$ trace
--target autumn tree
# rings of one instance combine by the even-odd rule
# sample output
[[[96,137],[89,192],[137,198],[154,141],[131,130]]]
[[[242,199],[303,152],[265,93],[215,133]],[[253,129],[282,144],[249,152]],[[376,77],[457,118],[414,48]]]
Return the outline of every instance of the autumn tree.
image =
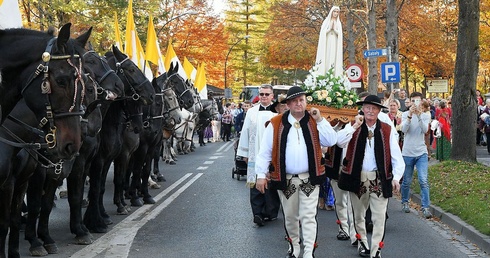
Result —
[[[476,113],[477,100],[476,99],[476,81],[478,72],[479,58],[479,12],[480,0],[468,0],[466,1],[459,1],[458,40],[455,71],[455,84],[452,101],[453,105],[452,130],[454,134],[466,137],[452,137],[452,142],[451,159],[476,162],[476,148],[474,142],[468,143],[468,139],[475,139],[475,127],[474,116]]]

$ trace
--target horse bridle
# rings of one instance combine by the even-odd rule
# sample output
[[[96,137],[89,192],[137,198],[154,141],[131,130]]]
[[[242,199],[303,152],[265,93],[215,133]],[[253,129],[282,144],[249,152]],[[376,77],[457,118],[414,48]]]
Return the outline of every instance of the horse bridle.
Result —
[[[112,74],[116,74],[117,73],[113,70],[111,68],[105,59],[100,56],[93,50],[89,50],[81,56],[84,57],[89,54],[94,56],[101,62],[103,69],[104,67],[105,72],[101,77],[99,80],[95,80],[89,76],[94,82],[96,86],[97,96],[99,96],[108,91],[109,90],[105,89],[101,86],[100,86],[107,77]]]
[[[177,97],[179,100],[179,104],[182,105],[184,104],[182,98],[183,95],[187,93],[186,92],[191,90],[191,88],[189,87],[187,87],[187,85],[183,79],[182,78],[178,78],[182,81],[183,85],[186,85],[186,88],[181,94],[177,95]],[[167,77],[163,84],[165,88],[165,86],[169,83],[170,78],[171,78],[178,75],[178,73],[175,73]],[[172,83],[169,84],[172,86],[168,88],[174,88],[174,84]]]
[[[162,103],[163,103],[161,111],[159,116],[155,116],[151,117],[152,116],[147,116],[147,118],[143,123],[143,127],[146,128],[150,127],[151,120],[160,119],[168,118],[164,120],[168,119],[171,112],[181,107],[178,104],[174,107],[170,107],[170,104],[166,100],[165,96],[166,97],[165,93],[168,91],[172,91],[174,95],[175,93],[172,88],[165,88],[167,89],[162,89],[161,93],[157,93],[154,95],[159,96],[162,98]],[[172,124],[175,125],[175,122],[173,118],[170,118],[173,121]],[[150,111],[151,110],[151,106],[150,105],[149,110]]]
[[[121,74],[124,78],[130,87],[131,90],[133,94],[131,97],[134,101],[136,101],[140,99],[140,95],[137,93],[135,88],[138,88],[142,85],[148,81],[149,80],[145,80],[139,84],[135,87],[134,87],[130,81],[127,77],[122,66],[124,62],[130,60],[129,57],[126,57],[125,59],[121,61],[122,62],[116,62],[116,74]],[[114,55],[115,60],[117,61],[117,59]]]
[[[82,78],[82,62],[80,56],[76,54],[70,55],[58,55],[60,56],[51,55],[52,48],[57,38],[52,38],[47,45],[45,51],[42,55],[42,63],[38,65],[35,71],[31,76],[22,90],[21,95],[32,84],[33,80],[39,76],[42,72],[43,76],[41,86],[41,91],[46,97],[46,116],[42,118],[37,128],[42,129],[45,125],[50,124],[49,131],[45,136],[45,140],[49,149],[51,149],[55,147],[57,143],[56,138],[56,131],[57,129],[54,123],[54,119],[72,116],[81,116],[85,113],[81,111],[73,112],[77,102],[78,82],[82,85],[81,97],[80,104],[83,100],[85,91],[85,84]],[[52,60],[66,60],[70,66],[74,68],[76,72],[76,78],[74,83],[75,87],[73,101],[72,105],[67,112],[55,112],[52,108],[51,102],[49,97],[51,93],[51,86],[49,80],[49,62]],[[72,58],[78,58],[79,63],[79,67],[77,68],[70,59]]]

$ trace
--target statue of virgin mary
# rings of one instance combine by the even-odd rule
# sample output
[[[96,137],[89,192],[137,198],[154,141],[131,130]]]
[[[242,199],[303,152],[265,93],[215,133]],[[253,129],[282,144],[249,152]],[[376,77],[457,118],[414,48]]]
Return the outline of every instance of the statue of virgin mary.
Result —
[[[316,73],[323,75],[331,68],[334,67],[334,75],[338,76],[343,74],[343,39],[341,22],[339,17],[340,9],[338,6],[333,6],[330,11],[326,19],[323,21],[320,33],[317,51],[315,66],[317,70]]]

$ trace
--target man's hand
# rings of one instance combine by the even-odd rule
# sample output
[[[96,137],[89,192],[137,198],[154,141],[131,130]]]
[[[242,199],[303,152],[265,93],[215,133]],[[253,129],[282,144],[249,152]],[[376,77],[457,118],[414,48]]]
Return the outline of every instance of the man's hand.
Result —
[[[265,189],[268,189],[268,180],[265,178],[261,178],[256,180],[256,185],[255,185],[257,190],[263,194],[265,193]]]
[[[314,120],[318,123],[322,121],[323,117],[321,115],[320,111],[316,108],[311,108],[310,110],[310,114]]]
[[[242,160],[246,162],[248,165],[248,158],[247,157],[243,157]]]
[[[398,180],[392,180],[392,186],[393,190],[395,193],[399,192],[400,189],[400,185]]]
[[[362,115],[357,115],[355,118],[355,122],[352,127],[356,130],[362,125],[364,118],[364,116]]]

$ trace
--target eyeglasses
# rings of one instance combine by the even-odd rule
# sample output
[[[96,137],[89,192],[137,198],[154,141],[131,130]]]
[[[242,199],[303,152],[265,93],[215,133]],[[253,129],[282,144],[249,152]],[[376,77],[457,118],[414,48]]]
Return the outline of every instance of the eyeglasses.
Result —
[[[267,96],[267,97],[272,93],[259,93],[260,96]]]

